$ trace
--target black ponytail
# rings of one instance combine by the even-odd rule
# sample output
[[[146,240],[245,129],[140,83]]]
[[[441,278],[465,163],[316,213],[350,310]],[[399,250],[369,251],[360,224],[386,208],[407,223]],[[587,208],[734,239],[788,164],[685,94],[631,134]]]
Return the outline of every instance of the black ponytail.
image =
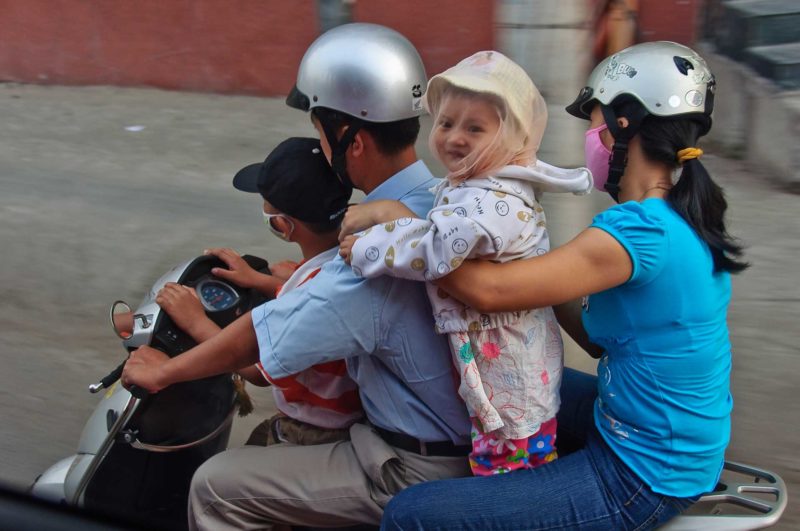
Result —
[[[743,248],[726,230],[724,219],[727,203],[722,188],[715,183],[699,159],[694,158],[684,162],[680,177],[667,196],[667,200],[674,210],[684,218],[695,231],[708,245],[712,255],[715,271],[726,271],[732,273],[737,273],[747,268],[749,264],[739,260],[743,253]],[[647,158],[667,164],[671,169],[677,169],[679,165],[677,152],[688,147],[695,147],[698,139],[707,128],[706,124],[687,118],[666,119],[648,116],[642,123],[638,132],[643,150]]]

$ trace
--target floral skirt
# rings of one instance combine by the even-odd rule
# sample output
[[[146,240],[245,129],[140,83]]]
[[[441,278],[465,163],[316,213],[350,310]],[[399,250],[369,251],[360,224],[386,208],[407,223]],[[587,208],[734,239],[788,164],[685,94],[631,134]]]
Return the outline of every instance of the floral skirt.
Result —
[[[557,423],[555,417],[541,424],[540,430],[531,436],[521,439],[505,439],[499,431],[487,433],[483,432],[480,422],[477,418],[471,418],[472,424],[471,436],[473,449],[469,456],[469,461],[473,474],[477,476],[484,476],[505,473],[524,468],[533,468],[558,458],[555,445]]]

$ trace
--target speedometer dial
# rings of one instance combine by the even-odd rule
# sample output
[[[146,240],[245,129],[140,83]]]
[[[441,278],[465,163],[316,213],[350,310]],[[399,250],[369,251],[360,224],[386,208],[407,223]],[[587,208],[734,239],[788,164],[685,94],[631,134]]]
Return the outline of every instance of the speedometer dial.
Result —
[[[197,292],[204,307],[210,311],[223,311],[235,306],[239,299],[239,296],[233,288],[227,284],[217,280],[207,280],[197,285]]]

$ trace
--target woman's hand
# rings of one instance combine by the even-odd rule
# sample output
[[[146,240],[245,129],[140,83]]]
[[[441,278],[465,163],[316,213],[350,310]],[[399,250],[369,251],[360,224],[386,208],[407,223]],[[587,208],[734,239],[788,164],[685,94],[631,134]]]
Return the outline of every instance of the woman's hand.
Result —
[[[285,281],[289,279],[299,266],[297,262],[285,260],[269,266],[270,271],[273,276],[281,281]]]
[[[193,288],[173,283],[167,283],[158,293],[156,297],[156,303],[165,310],[179,328],[187,333],[196,341],[200,342],[215,334],[219,329],[207,316],[196,292]]]
[[[353,235],[348,235],[340,242],[339,255],[343,257],[344,260],[349,266],[351,262],[352,249],[358,237]]]
[[[211,270],[212,274],[244,288],[251,288],[256,287],[259,283],[259,273],[252,268],[237,252],[229,248],[214,248],[205,250],[203,254],[216,256],[226,264],[227,269],[216,267]]]
[[[416,215],[401,202],[393,200],[377,200],[349,206],[342,221],[339,238],[340,242],[347,236],[366,229],[380,223],[386,222],[406,217],[416,217]]]
[[[163,366],[170,358],[164,353],[148,346],[142,346],[131,353],[124,367],[121,377],[121,382],[125,388],[130,388],[133,384],[146,390],[150,393],[155,393],[167,386],[163,378]]]

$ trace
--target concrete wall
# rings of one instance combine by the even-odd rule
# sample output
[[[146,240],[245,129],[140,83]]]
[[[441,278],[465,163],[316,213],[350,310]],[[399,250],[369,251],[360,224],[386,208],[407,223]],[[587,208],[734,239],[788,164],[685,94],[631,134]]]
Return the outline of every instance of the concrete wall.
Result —
[[[284,95],[292,86],[298,65],[306,48],[321,31],[320,7],[336,4],[335,0],[0,0],[0,80],[45,84],[145,86],[182,90],[263,95]],[[493,22],[494,3],[490,0],[474,0],[466,4],[458,0],[391,2],[387,0],[365,0],[343,4],[354,21],[380,23],[397,29],[417,46],[429,70],[438,71],[477,50],[494,47]]]
[[[718,87],[715,99],[714,124],[708,139],[722,149],[725,155],[746,160],[775,178],[777,182],[795,191],[800,191],[800,91],[784,91],[770,81],[760,76],[747,66],[716,53],[712,45],[702,44],[696,47],[709,64],[717,79]]]

